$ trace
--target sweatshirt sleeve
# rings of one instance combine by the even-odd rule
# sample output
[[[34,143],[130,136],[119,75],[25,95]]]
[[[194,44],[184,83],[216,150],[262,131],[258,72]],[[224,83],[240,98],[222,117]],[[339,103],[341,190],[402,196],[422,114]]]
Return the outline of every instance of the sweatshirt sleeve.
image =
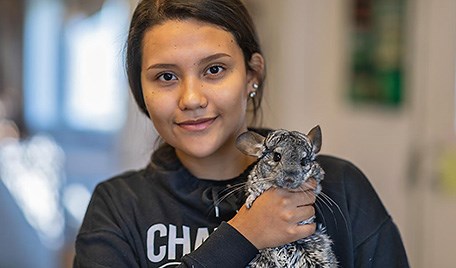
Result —
[[[396,268],[404,268],[409,266],[405,251],[398,229],[391,219],[390,217],[386,222],[383,223],[379,229],[362,243],[355,249],[355,267],[364,267],[381,268],[385,267]]]
[[[234,228],[224,221],[199,248],[182,258],[182,264],[178,267],[190,267],[194,268],[213,267],[223,268],[242,267],[246,267],[249,262],[255,257],[258,252],[255,246],[251,243]]]

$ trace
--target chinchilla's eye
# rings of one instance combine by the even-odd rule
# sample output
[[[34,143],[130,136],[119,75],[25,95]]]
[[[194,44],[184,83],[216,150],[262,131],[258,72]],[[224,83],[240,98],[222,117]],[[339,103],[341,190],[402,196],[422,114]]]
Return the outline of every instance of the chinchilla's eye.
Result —
[[[281,159],[281,154],[276,152],[275,152],[273,156],[273,160],[276,162],[279,162]]]

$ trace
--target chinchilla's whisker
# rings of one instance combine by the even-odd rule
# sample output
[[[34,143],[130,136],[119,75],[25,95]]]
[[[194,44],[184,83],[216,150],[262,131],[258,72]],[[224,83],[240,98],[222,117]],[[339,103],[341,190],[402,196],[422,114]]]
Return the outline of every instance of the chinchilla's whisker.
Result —
[[[317,200],[315,201],[319,202],[327,208],[331,213],[336,224],[336,226],[338,226],[337,221],[336,215],[335,214],[335,210],[331,207],[335,207],[342,217],[344,221],[346,228],[348,228],[348,223],[343,213],[342,212],[340,207],[333,199],[323,192],[321,192],[316,196]],[[312,188],[312,185],[306,181],[303,185],[309,187],[307,188]],[[316,202],[316,208],[320,210],[321,212],[321,208]],[[323,219],[324,223],[327,219]]]
[[[249,182],[242,182],[230,186],[220,192],[220,194],[223,194],[217,203],[218,204],[228,197],[229,196],[241,190],[245,190],[245,188],[248,183]],[[250,182],[250,184],[254,184],[266,182],[271,182],[275,180],[272,178],[261,178],[254,182],[255,183]]]
[[[215,205],[219,205],[224,200],[231,195],[236,193],[240,191],[244,191],[246,186],[249,182],[243,182],[232,185],[219,193],[223,195],[213,204]],[[262,183],[267,182],[273,182],[275,178],[260,178],[253,182],[251,180],[250,184],[253,185]]]
[[[328,200],[327,201],[327,197],[323,194],[322,195],[318,195],[317,197],[317,201],[318,201],[327,207],[334,216],[334,210],[332,208],[333,204]]]
[[[221,196],[216,200],[214,200],[214,203],[210,206],[209,210],[214,209],[218,209],[217,207],[227,198],[231,195],[235,194],[242,191],[243,193],[245,190],[247,185],[250,184],[251,186],[257,184],[267,182],[273,182],[275,178],[260,178],[253,182],[252,181],[248,182],[243,182],[232,185],[228,187],[220,192]]]
[[[335,218],[334,213],[334,212],[331,207],[331,204],[324,200],[324,198],[320,197],[319,194],[316,194],[316,200],[314,204],[317,211],[322,212],[322,209],[318,202],[322,203],[324,206],[328,208]],[[314,194],[312,185],[310,184],[307,181],[302,184],[308,188],[306,189],[304,189],[301,185],[299,188],[303,193],[308,194]],[[325,225],[326,225],[326,220],[324,217],[323,213],[320,213],[321,217],[322,215],[322,220]]]
[[[245,188],[246,182],[241,182],[239,183],[227,186],[225,190],[224,188],[221,192],[220,190],[220,194],[227,194],[225,193],[230,192],[234,189],[239,190],[237,189],[242,189],[244,186]]]
[[[318,195],[317,198],[315,205],[319,210],[321,213],[322,218],[323,216],[323,221],[325,224],[326,226],[326,218],[324,218],[323,210],[321,206],[323,206],[327,208],[331,213],[331,214],[333,217],[334,221],[336,224],[337,226],[337,220],[335,216],[334,210],[330,207],[333,206],[322,196]]]
[[[326,223],[326,219],[322,212],[322,209],[318,203],[316,202],[314,205],[317,211],[319,211],[322,218],[322,221],[324,225],[328,224]]]
[[[246,182],[242,182],[234,185],[232,185],[221,191],[216,195],[217,197],[218,198],[213,200],[213,204],[209,207],[207,213],[209,214],[213,210],[215,210],[216,217],[220,216],[219,215],[219,205],[226,199],[230,196],[240,192],[244,193],[245,191]]]
[[[337,210],[341,216],[344,221],[345,227],[348,229],[349,224],[340,207],[331,197],[326,194],[322,192],[320,194],[321,198],[326,200],[327,203],[328,201],[330,205],[337,208]],[[334,212],[332,212],[333,214],[334,216]],[[333,211],[332,208],[331,211]],[[336,225],[338,226],[337,223]]]
[[[244,191],[246,182],[242,183],[240,183],[232,186],[220,192],[221,195],[222,193],[222,196],[215,201],[214,205],[218,205],[231,195],[241,191]]]
[[[334,211],[331,208],[331,204],[328,203],[317,194],[316,195],[316,199],[314,205],[316,210],[320,212],[322,212],[322,209],[318,202],[322,203],[325,206],[330,210],[333,215],[334,215]],[[302,187],[301,185],[297,188],[302,192],[307,195],[314,194],[312,184],[311,186],[308,182],[304,182]],[[320,213],[320,214],[322,218],[322,222],[326,225],[326,219],[323,214],[324,213]],[[307,189],[303,188],[303,186],[305,186],[307,187]]]

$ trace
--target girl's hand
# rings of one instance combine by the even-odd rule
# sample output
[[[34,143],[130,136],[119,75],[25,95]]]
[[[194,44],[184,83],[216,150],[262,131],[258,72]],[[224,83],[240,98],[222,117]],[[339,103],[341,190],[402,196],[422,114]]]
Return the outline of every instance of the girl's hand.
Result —
[[[315,215],[315,210],[313,205],[315,202],[315,195],[311,188],[302,185],[299,191],[292,191],[280,188],[272,188],[266,191],[257,198],[250,209],[247,209],[245,204],[240,210],[228,223],[236,229],[254,245],[257,249],[261,249],[269,247],[274,247],[286,244],[308,236],[314,233],[316,228],[316,223],[301,225],[297,224]],[[313,179],[311,185],[315,186]]]

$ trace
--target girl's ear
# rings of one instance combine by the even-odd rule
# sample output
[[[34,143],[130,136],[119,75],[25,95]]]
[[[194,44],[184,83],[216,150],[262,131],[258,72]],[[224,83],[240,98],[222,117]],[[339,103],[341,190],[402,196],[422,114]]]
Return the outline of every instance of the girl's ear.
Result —
[[[253,53],[248,63],[249,69],[250,70],[247,70],[248,79],[248,83],[250,84],[254,83],[262,85],[261,84],[264,76],[265,68],[265,62],[263,56],[259,53]]]

